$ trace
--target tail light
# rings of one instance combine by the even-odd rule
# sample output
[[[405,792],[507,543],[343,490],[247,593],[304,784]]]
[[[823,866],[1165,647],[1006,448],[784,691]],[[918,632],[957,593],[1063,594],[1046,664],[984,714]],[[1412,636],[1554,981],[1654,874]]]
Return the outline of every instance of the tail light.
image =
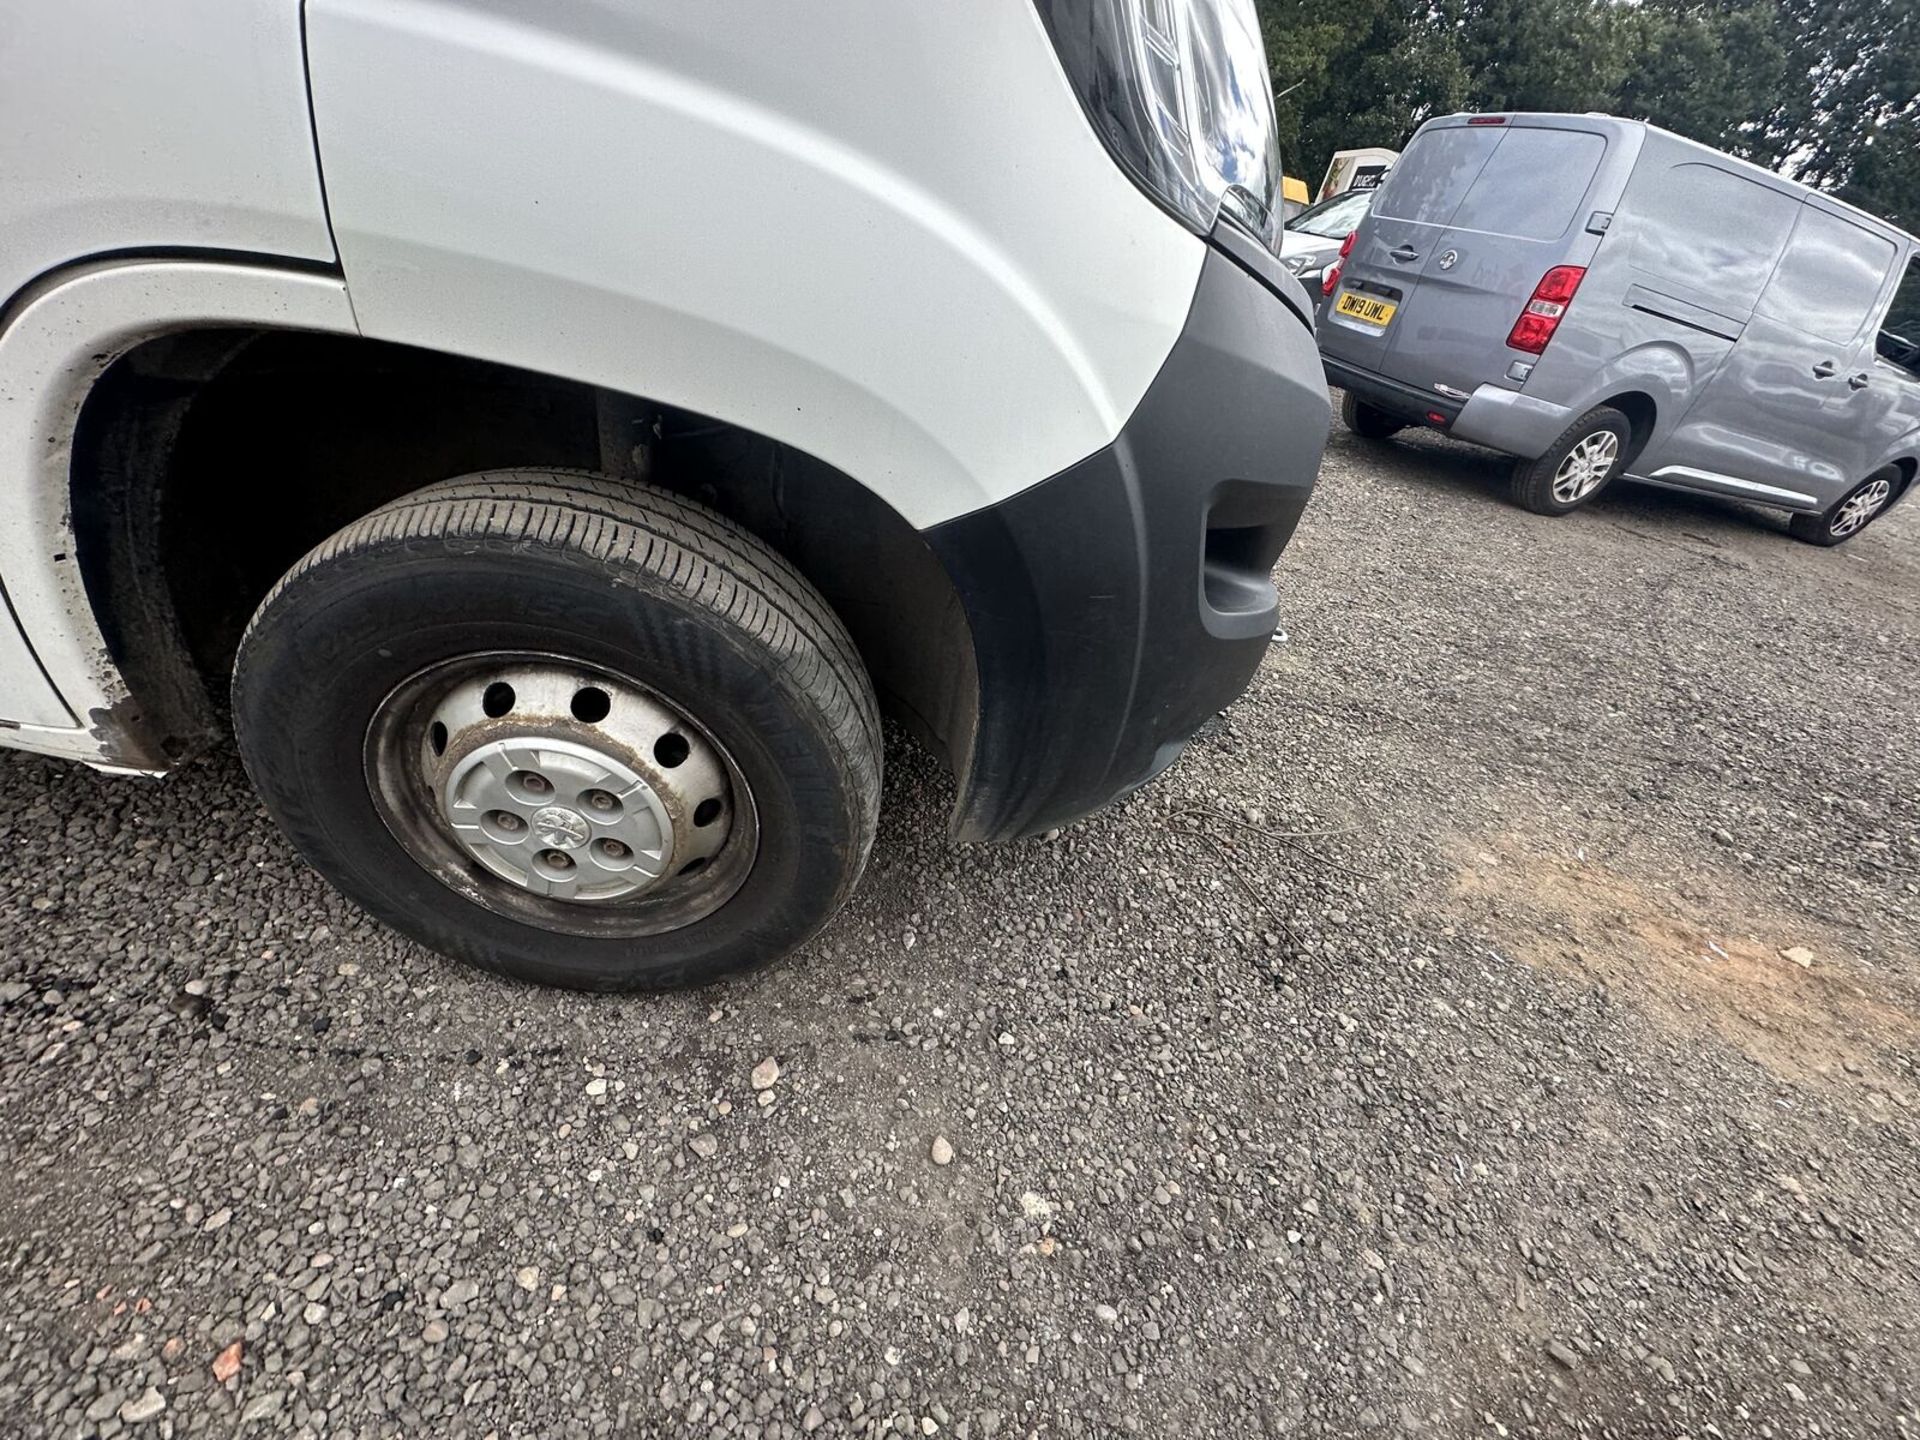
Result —
[[[1327,269],[1322,281],[1321,288],[1323,297],[1331,295],[1338,284],[1345,261],[1353,249],[1357,236],[1357,231],[1348,233],[1340,249],[1338,260]]]
[[[1558,266],[1549,270],[1537,285],[1506,340],[1509,347],[1537,355],[1542,353],[1560,323],[1586,272],[1583,266]]]

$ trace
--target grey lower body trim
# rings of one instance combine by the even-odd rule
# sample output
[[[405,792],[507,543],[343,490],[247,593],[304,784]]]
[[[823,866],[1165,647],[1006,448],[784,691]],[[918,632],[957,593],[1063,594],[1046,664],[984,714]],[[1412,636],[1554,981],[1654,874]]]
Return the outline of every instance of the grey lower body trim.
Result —
[[[1667,465],[1647,475],[1629,477],[1681,489],[1700,490],[1762,500],[1800,510],[1814,511],[1820,509],[1820,501],[1815,495],[1682,465]]]

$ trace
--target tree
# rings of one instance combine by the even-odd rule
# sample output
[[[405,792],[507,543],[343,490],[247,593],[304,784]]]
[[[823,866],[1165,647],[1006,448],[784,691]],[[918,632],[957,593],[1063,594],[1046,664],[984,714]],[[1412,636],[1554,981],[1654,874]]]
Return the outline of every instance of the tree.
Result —
[[[1467,73],[1470,102],[1475,109],[1491,111],[1526,110],[1576,112],[1608,109],[1626,74],[1630,15],[1620,7],[1593,0],[1442,0],[1441,23],[1451,28],[1457,53]]]
[[[1853,159],[1848,178],[1839,188],[1840,197],[1872,213],[1878,214],[1913,233],[1920,233],[1920,115],[1910,115],[1887,124],[1872,134]]]
[[[1646,119],[1683,135],[1788,174],[1911,227],[1920,223],[1920,0],[1442,0],[1257,0],[1278,95],[1283,147],[1291,173],[1317,179],[1334,150],[1366,145],[1402,146],[1419,123],[1460,109],[1602,111]]]
[[[1429,21],[1426,9],[1407,0],[1258,0],[1279,107],[1282,145],[1289,171],[1316,184],[1335,150],[1375,145],[1399,148],[1421,122],[1465,104],[1465,74],[1445,38]]]
[[[1774,0],[1740,0],[1702,5],[1695,0],[1653,0],[1624,17],[1630,41],[1627,70],[1617,93],[1616,113],[1649,121],[1682,135],[1770,167],[1782,161],[1781,136],[1768,130],[1767,119],[1787,87],[1789,47]]]
[[[1792,157],[1793,174],[1807,184],[1839,190],[1868,209],[1913,223],[1920,218],[1920,165],[1913,153],[1920,134],[1920,0],[1782,0],[1783,14],[1794,40],[1789,55],[1790,74],[1805,77],[1804,86],[1791,86],[1767,118],[1777,146]]]

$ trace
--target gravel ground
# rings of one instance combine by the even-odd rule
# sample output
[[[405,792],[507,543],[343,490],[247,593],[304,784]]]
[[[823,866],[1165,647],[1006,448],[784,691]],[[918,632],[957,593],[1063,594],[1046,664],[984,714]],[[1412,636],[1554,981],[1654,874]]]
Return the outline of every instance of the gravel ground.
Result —
[[[947,782],[896,745],[876,862],[846,916],[786,965],[700,994],[623,1000],[544,993],[486,979],[421,952],[362,918],[289,855],[226,753],[156,786],[17,755],[0,756],[0,1136],[0,1429],[10,1435],[516,1436],[709,1434],[1882,1436],[1920,1434],[1920,1061],[1920,507],[1834,552],[1795,545],[1761,512],[1629,489],[1558,522],[1507,507],[1492,460],[1429,435],[1368,447],[1342,433],[1282,574],[1286,632],[1248,694],[1165,778],[1117,810],[1050,839],[990,851],[943,844]]]

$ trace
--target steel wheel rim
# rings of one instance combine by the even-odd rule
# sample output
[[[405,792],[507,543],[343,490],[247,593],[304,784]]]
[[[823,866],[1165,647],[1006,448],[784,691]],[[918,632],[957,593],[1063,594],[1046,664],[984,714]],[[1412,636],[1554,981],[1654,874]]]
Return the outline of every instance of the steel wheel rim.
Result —
[[[1851,535],[1869,522],[1886,504],[1892,493],[1891,483],[1883,478],[1874,480],[1863,486],[1843,502],[1830,525],[1831,533],[1836,536]]]
[[[739,890],[757,854],[757,812],[746,779],[722,745],[687,711],[630,678],[564,656],[485,651],[432,665],[398,685],[375,710],[364,745],[364,780],[384,824],[408,855],[450,889],[494,912],[548,931],[605,938],[641,936],[681,929],[714,912]]]
[[[1619,455],[1619,438],[1612,430],[1602,430],[1586,436],[1571,449],[1556,469],[1552,485],[1553,497],[1561,504],[1572,504],[1587,497],[1602,484],[1611,473]]]

